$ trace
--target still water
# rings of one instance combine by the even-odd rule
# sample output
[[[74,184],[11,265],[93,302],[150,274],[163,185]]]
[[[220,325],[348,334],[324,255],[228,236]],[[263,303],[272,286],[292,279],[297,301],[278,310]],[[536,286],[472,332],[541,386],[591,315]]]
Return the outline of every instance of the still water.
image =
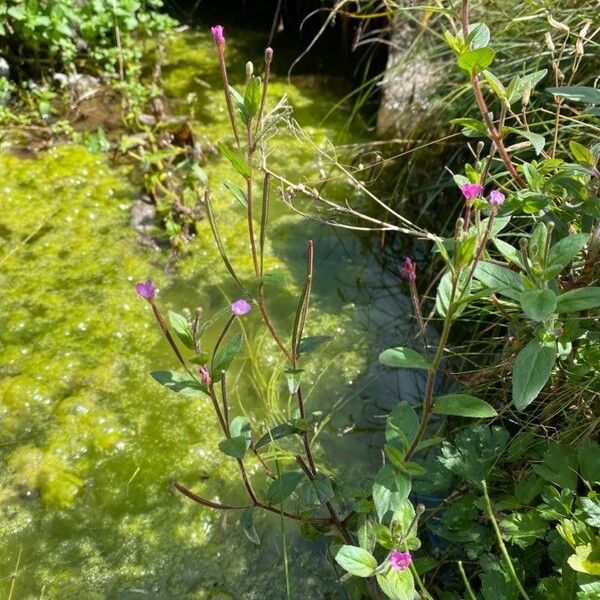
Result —
[[[219,452],[220,433],[208,402],[168,393],[149,377],[150,370],[177,367],[153,322],[148,306],[133,292],[133,283],[151,277],[160,286],[159,301],[164,310],[201,307],[208,315],[238,296],[216,251],[207,221],[177,262],[168,253],[141,246],[129,224],[131,206],[139,192],[128,170],[79,145],[64,145],[28,159],[5,153],[0,156],[0,597],[15,600],[52,599],[280,599],[285,597],[282,539],[277,517],[258,518],[261,546],[250,544],[237,524],[236,514],[220,515],[196,505],[174,492],[169,482],[175,478],[207,497],[233,503],[244,500],[234,461]],[[386,409],[405,397],[393,374],[383,375],[376,365],[377,352],[410,336],[408,301],[400,295],[397,280],[379,267],[378,239],[306,220],[286,209],[274,192],[267,268],[285,276],[286,284],[267,291],[278,328],[289,332],[302,282],[307,238],[315,240],[315,282],[307,335],[333,335],[334,340],[306,363],[307,406],[327,414],[315,446],[325,471],[357,484],[368,480],[380,458],[377,428]],[[172,112],[194,110],[195,128],[204,143],[230,139],[210,40],[204,31],[180,34],[169,44],[163,74]],[[257,435],[292,415],[282,363],[255,310],[243,320],[245,343],[232,383],[232,414],[247,414]],[[346,114],[341,107],[322,121],[345,92],[334,80],[305,77],[292,78],[291,84],[282,76],[271,87],[272,100],[286,93],[297,118],[316,144],[337,138],[346,127]],[[294,524],[286,524],[285,537],[293,598],[346,598],[336,583],[337,574],[325,556],[325,546],[303,540]],[[225,244],[242,276],[250,274],[243,213],[219,181],[236,177],[220,158],[211,157],[206,168]],[[284,134],[276,139],[270,167],[295,181],[316,175],[315,151]],[[256,38],[230,36],[228,49],[234,85],[242,81],[244,60],[263,56]],[[338,200],[353,191],[342,184],[325,189]],[[279,457],[284,463],[290,446],[283,445]]]

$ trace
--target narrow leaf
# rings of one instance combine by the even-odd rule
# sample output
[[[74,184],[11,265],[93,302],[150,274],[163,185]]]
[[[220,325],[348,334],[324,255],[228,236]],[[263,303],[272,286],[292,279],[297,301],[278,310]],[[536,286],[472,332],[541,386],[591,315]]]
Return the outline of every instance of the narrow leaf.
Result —
[[[429,370],[431,366],[429,362],[420,354],[412,349],[404,347],[398,347],[385,350],[379,356],[379,361],[382,365],[397,368],[412,368]]]
[[[474,418],[488,418],[497,416],[496,410],[488,403],[476,397],[465,394],[450,394],[434,398],[434,413],[440,414]]]
[[[247,208],[247,200],[246,193],[240,188],[236,185],[226,180],[223,181],[223,185],[234,197],[244,208]]]
[[[245,178],[249,178],[251,175],[251,171],[249,166],[245,159],[241,157],[238,153],[225,146],[222,142],[218,142],[218,147],[221,153],[231,164],[235,168],[237,172]]]
[[[201,397],[209,394],[205,385],[194,379],[188,373],[175,371],[154,371],[150,374],[157,382],[171,390],[184,396],[197,397]]]
[[[589,287],[572,290],[560,295],[557,300],[557,311],[560,313],[566,313],[593,309],[600,306],[600,287]]]

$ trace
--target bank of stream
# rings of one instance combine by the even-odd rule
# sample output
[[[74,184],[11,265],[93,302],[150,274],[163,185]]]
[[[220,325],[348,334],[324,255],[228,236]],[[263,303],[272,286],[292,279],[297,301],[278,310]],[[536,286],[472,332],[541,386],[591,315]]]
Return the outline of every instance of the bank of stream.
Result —
[[[219,514],[193,504],[172,490],[171,479],[179,480],[207,497],[233,503],[244,498],[233,461],[216,448],[221,438],[209,403],[172,394],[150,379],[151,369],[176,367],[145,303],[134,294],[133,283],[150,277],[157,282],[161,307],[177,310],[201,306],[208,315],[240,295],[227,276],[205,220],[179,260],[171,262],[168,252],[140,246],[129,224],[130,209],[139,192],[127,166],[116,166],[105,156],[76,145],[63,145],[27,159],[5,151],[0,156],[2,210],[0,214],[0,421],[0,596],[14,600],[130,598],[201,599],[249,598],[278,600],[285,597],[282,540],[277,516],[258,519],[261,546],[251,544],[236,523],[237,516]],[[400,389],[396,374],[383,374],[375,364],[378,351],[413,334],[407,301],[399,295],[398,281],[379,267],[378,239],[305,220],[282,205],[274,186],[267,269],[285,277],[286,285],[267,290],[278,327],[289,332],[304,273],[306,239],[314,239],[316,267],[308,334],[335,337],[306,363],[307,408],[327,414],[316,444],[323,464],[356,484],[369,479],[380,460],[379,427],[387,410],[400,399],[409,399],[411,386]],[[184,99],[194,92],[196,131],[209,143],[231,138],[211,42],[205,31],[180,34],[168,45],[163,80],[174,111],[183,110]],[[233,413],[247,415],[259,435],[292,415],[282,364],[255,311],[243,320],[245,343],[233,392]],[[346,91],[332,78],[304,77],[288,81],[275,77],[271,101],[287,93],[297,119],[318,145],[345,129],[345,111],[337,110],[321,122]],[[335,570],[325,556],[324,546],[303,540],[294,524],[285,524],[287,554],[294,597],[341,598]],[[220,181],[236,177],[222,159],[210,158],[206,168],[224,241],[242,277],[251,273],[243,213]],[[285,133],[275,139],[271,168],[295,180],[315,175],[317,167],[314,150]],[[251,34],[230,34],[227,46],[235,84],[242,80],[245,58],[261,58],[262,49]],[[341,182],[324,190],[340,199],[353,191]]]

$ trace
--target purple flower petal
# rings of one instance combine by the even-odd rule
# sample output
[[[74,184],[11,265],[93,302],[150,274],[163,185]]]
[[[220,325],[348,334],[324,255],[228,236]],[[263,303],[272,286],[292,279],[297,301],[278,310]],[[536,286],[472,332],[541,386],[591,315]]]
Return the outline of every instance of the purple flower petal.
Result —
[[[465,199],[470,200],[474,199],[478,197],[482,194],[484,188],[481,184],[477,183],[466,183],[462,185],[461,184],[460,189]]]
[[[497,190],[492,190],[490,193],[489,197],[489,201],[491,204],[495,206],[499,206],[503,204],[505,200],[505,196],[501,191]]]
[[[408,568],[412,562],[412,557],[410,552],[392,551],[389,558],[391,566],[394,570],[398,571],[402,571]]]
[[[232,313],[237,316],[241,316],[247,314],[251,310],[252,306],[248,302],[243,299],[239,299],[232,303],[231,306]]]
[[[223,26],[219,25],[216,25],[211,27],[211,31],[214,40],[217,45],[224,44],[225,42],[224,34],[224,30]]]
[[[146,300],[150,301],[154,300],[157,290],[152,281],[148,279],[146,282],[142,282],[135,284],[135,289],[138,295]]]

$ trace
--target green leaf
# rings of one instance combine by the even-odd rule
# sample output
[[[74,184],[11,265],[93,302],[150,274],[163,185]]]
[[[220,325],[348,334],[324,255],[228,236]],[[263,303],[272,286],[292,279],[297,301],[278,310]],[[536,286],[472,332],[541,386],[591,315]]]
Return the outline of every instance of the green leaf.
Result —
[[[569,147],[572,154],[577,162],[585,167],[594,168],[597,161],[596,156],[587,148],[581,144],[573,140],[569,142]]]
[[[571,101],[592,104],[600,104],[600,90],[592,87],[580,86],[564,86],[560,87],[555,87],[547,88],[547,91],[555,96],[564,98]]]
[[[299,490],[300,496],[303,502],[309,506],[319,506],[330,500],[334,497],[334,491],[330,479],[321,473],[317,474],[313,480],[309,480],[303,483]]]
[[[513,402],[518,411],[522,411],[536,398],[549,379],[556,359],[556,349],[554,344],[544,344],[537,340],[531,340],[517,355],[513,368],[512,396]]]
[[[214,382],[219,381],[221,377],[221,371],[226,371],[241,348],[242,342],[242,334],[240,333],[230,339],[229,341],[219,348],[216,354],[213,358],[211,369],[211,375]]]
[[[289,393],[292,395],[297,393],[300,386],[302,373],[305,371],[302,369],[286,369],[284,372],[286,377]]]
[[[541,153],[544,148],[546,141],[543,135],[538,134],[527,130],[508,127],[507,130],[511,131],[524,138],[531,143],[537,155]]]
[[[385,435],[386,443],[394,447],[406,451],[414,440],[419,426],[419,417],[413,408],[405,400],[396,405],[389,415],[386,421]]]
[[[372,576],[375,572],[378,565],[376,559],[367,551],[359,547],[348,545],[344,545],[336,552],[335,559],[338,564],[349,573],[356,576],[364,578]]]
[[[547,74],[547,69],[543,69],[521,77],[515,76],[511,81],[507,89],[507,99],[510,104],[522,99],[525,94],[533,89]]]
[[[409,478],[401,474],[397,473],[393,466],[389,465],[385,465],[380,469],[375,478],[372,491],[375,508],[379,521],[382,521],[388,512],[394,512],[401,502],[409,497],[411,489],[411,483]]]
[[[222,182],[224,186],[244,208],[247,208],[247,200],[246,193],[240,188],[236,185],[226,180]]]
[[[498,250],[500,252],[507,262],[512,263],[524,269],[522,255],[516,248],[500,239],[497,238],[492,240],[494,244]]]
[[[505,99],[506,95],[506,91],[503,85],[499,79],[491,72],[487,70],[483,70],[483,76],[490,87],[499,99]]]
[[[256,450],[276,440],[292,435],[300,433],[301,430],[288,423],[283,423],[273,428],[259,439],[254,446]]]
[[[511,299],[519,301],[523,288],[522,278],[515,273],[504,267],[487,262],[478,263],[474,273],[474,277],[490,289]]]
[[[600,306],[600,287],[589,287],[572,290],[558,296],[557,303],[557,313],[567,313],[592,309]]]
[[[409,348],[403,347],[398,347],[385,350],[379,356],[379,362],[385,366],[397,368],[412,368],[429,370],[431,367],[430,363],[419,353]]]
[[[198,336],[201,337],[208,329],[208,328],[214,324],[224,316],[231,316],[231,309],[230,304],[218,310],[208,319],[201,324],[198,331]]]
[[[491,48],[485,47],[465,52],[458,57],[457,62],[459,67],[467,72],[471,75],[474,75],[490,66],[494,59],[495,53]]]
[[[497,416],[496,410],[488,403],[476,397],[465,394],[450,394],[434,398],[434,407],[433,412],[439,414],[458,416],[473,418],[487,418]]]
[[[268,500],[271,505],[280,504],[294,492],[305,476],[303,472],[298,470],[283,472],[278,478],[271,482],[266,494]]]
[[[476,49],[485,47],[488,45],[490,38],[490,31],[487,25],[483,23],[473,23],[469,25],[469,30],[468,41],[470,41],[472,49]]]
[[[467,306],[470,298],[471,283],[465,286],[468,279],[468,271],[464,270],[460,272],[453,303],[453,307],[452,320],[457,319]],[[442,277],[438,286],[436,294],[436,309],[439,315],[443,317],[447,316],[450,305],[450,300],[452,292],[452,279],[453,275],[451,271],[447,271]]]
[[[391,568],[382,573],[378,573],[376,577],[378,583],[381,589],[390,600],[414,600],[417,596],[414,585],[414,581],[412,573],[409,568],[402,571],[397,571]]]
[[[531,510],[525,513],[514,512],[500,521],[499,525],[505,539],[521,548],[525,548],[532,545],[537,539],[544,539],[548,531],[548,524],[546,520],[542,518],[536,510]]]
[[[472,118],[456,118],[449,121],[452,123],[463,127],[462,133],[466,136],[471,137],[477,136],[479,134],[482,136],[487,134],[487,127],[483,121]]]
[[[230,426],[230,433],[233,438],[239,436],[244,437],[249,440],[251,436],[251,426],[250,422],[248,418],[244,416],[237,416],[231,421]]]
[[[193,337],[190,325],[187,319],[182,315],[169,310],[168,315],[171,326],[184,345],[190,349],[194,349]]]
[[[246,536],[250,541],[256,545],[260,545],[260,539],[253,523],[253,514],[254,510],[252,506],[243,510],[240,516],[239,522]]]
[[[206,386],[202,383],[194,379],[187,372],[169,371],[154,371],[150,374],[156,381],[171,390],[184,396],[197,397],[201,397],[208,394]]]
[[[559,265],[565,267],[572,261],[588,242],[590,236],[586,233],[579,233],[581,234],[569,235],[562,239],[551,247],[548,252],[547,262],[548,266]]]
[[[313,336],[302,338],[299,343],[298,350],[298,354],[307,354],[312,352],[319,348],[322,345],[332,340],[333,340],[333,336],[319,335],[321,336]]]
[[[230,149],[221,142],[219,142],[218,147],[221,153],[231,164],[235,168],[237,172],[245,178],[249,178],[251,175],[251,171],[249,166],[245,159],[241,157],[238,153]]]
[[[521,307],[525,315],[529,318],[535,321],[544,321],[553,315],[557,306],[557,298],[554,292],[548,289],[542,290],[525,290],[521,295]]]
[[[218,445],[219,449],[228,456],[238,459],[244,458],[249,442],[248,437],[240,435],[222,440]]]
[[[253,117],[258,110],[260,103],[262,93],[261,92],[261,77],[252,77],[246,88],[244,98],[244,106],[246,113],[249,117]]]
[[[236,89],[231,86],[229,86],[230,95],[234,102],[237,107],[241,117],[244,124],[248,124],[248,115],[245,108],[244,99],[240,93]]]
[[[533,466],[533,471],[542,478],[560,488],[575,491],[577,488],[577,458],[574,450],[563,446],[554,442],[549,442],[544,456],[542,464]]]

